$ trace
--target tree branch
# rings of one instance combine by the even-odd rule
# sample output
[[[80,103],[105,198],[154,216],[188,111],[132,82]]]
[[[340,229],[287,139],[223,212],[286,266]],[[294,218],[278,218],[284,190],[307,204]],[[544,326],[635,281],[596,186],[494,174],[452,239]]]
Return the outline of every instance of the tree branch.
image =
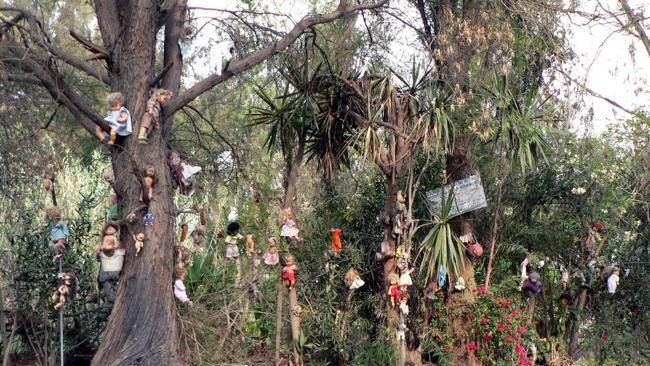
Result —
[[[119,29],[120,25],[118,15],[116,0],[101,0],[99,1],[94,1],[96,18],[104,44],[110,54],[119,34]]]
[[[627,1],[628,0],[619,0],[624,11],[628,19],[632,24],[638,33],[638,37],[641,41],[646,49],[646,50],[650,58],[650,39],[642,26],[635,16]]]
[[[172,99],[165,108],[165,114],[170,115],[177,111],[195,99],[202,94],[219,84],[236,75],[248,70],[273,56],[288,47],[302,35],[304,31],[319,24],[327,23],[352,13],[359,11],[379,8],[386,4],[389,0],[380,0],[374,3],[355,5],[350,5],[346,1],[342,0],[335,11],[322,15],[308,16],[299,21],[285,36],[268,46],[250,54],[242,59],[232,61],[224,71],[219,75],[214,74],[197,83],[185,92],[177,97]]]

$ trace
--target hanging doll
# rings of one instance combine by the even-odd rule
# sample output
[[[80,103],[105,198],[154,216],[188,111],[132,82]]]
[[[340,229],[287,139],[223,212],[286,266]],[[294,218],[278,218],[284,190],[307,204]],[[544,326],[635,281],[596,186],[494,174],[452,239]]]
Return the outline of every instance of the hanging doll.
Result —
[[[483,248],[477,241],[473,233],[470,222],[463,222],[461,225],[461,236],[459,237],[462,243],[466,245],[469,253],[475,257],[479,257],[483,255]]]
[[[525,257],[523,261],[520,264],[520,288],[523,288],[524,281],[528,278],[527,272],[527,268],[529,261],[528,257]]]
[[[147,196],[150,202],[153,198],[153,189],[155,173],[155,166],[148,164],[145,168],[143,181]],[[140,201],[143,201],[144,192],[141,192]]]
[[[444,265],[439,265],[438,270],[438,285],[441,290],[444,287],[446,283],[448,270],[447,269]]]
[[[51,229],[51,233],[50,238],[54,245],[54,249],[55,255],[53,258],[53,262],[55,262],[61,258],[65,254],[67,247],[67,239],[70,234],[66,224],[62,221],[60,210],[56,207],[52,207],[47,210],[47,215],[51,221],[55,221]]]
[[[105,169],[103,172],[103,179],[107,182],[112,185],[115,181],[114,175],[112,170],[110,169]]]
[[[436,298],[436,293],[441,290],[440,289],[437,282],[435,281],[431,281],[427,286],[424,291],[424,295],[426,299],[431,300],[435,300]]]
[[[145,236],[144,233],[137,233],[139,234],[133,236],[134,240],[134,243],[136,251],[136,256],[138,256],[140,252],[144,245]]]
[[[236,222],[231,222],[227,227],[227,235],[224,240],[226,244],[226,259],[237,259],[239,256],[239,249],[237,243],[240,239],[241,241],[244,237],[239,233],[240,225]]]
[[[279,263],[279,256],[278,251],[276,247],[276,242],[275,238],[269,238],[268,241],[268,249],[266,253],[264,255],[264,263],[267,265],[271,265],[271,266],[275,265]]]
[[[295,283],[296,279],[295,277],[295,273],[298,269],[293,256],[289,254],[285,258],[285,264],[282,269],[282,279],[284,283],[287,288],[292,289],[295,287]]]
[[[342,244],[340,235],[342,230],[339,228],[338,224],[334,224],[331,230],[332,238],[331,247],[333,252],[338,253],[342,252]]]
[[[528,274],[527,279],[523,282],[522,286],[522,290],[527,294],[534,293],[539,293],[541,290],[541,275],[537,272],[532,272]]]
[[[408,301],[409,297],[408,293],[404,292],[400,297],[399,311],[405,316],[407,316],[409,314],[409,310]]]
[[[408,286],[412,286],[413,284],[411,277],[411,273],[416,269],[413,268],[409,269],[408,266],[403,263],[399,263],[398,267],[400,271],[399,284],[401,291],[406,291]]]
[[[380,245],[380,252],[376,252],[376,256],[377,260],[384,261],[382,260],[387,260],[394,257],[395,255],[395,250],[390,247],[390,243],[386,240],[384,240]]]
[[[403,341],[405,341],[405,333],[407,329],[407,328],[404,322],[400,323],[396,331],[396,338],[398,342]]]
[[[192,44],[191,37],[194,31],[193,27],[188,25],[184,27],[184,28],[178,42],[181,52],[182,57],[184,58],[189,57]]]
[[[620,280],[620,271],[618,268],[614,268],[611,274],[607,279],[607,286],[608,292],[609,294],[613,294],[615,293]]]
[[[390,299],[391,306],[395,306],[396,305],[396,301],[400,295],[399,282],[399,276],[395,273],[391,273],[389,276],[389,281],[390,285],[388,289],[388,295]]]
[[[179,268],[185,268],[189,266],[191,262],[191,253],[189,249],[181,245],[176,245],[174,248],[174,252],[175,266]]]
[[[466,284],[464,279],[461,275],[461,277],[459,277],[455,285],[454,284],[454,289],[457,291],[461,291],[465,290],[466,286]]]
[[[58,277],[62,282],[61,284],[53,294],[52,296],[52,300],[55,305],[55,309],[59,310],[69,303],[74,297],[76,293],[76,288],[77,282],[76,277],[74,272],[66,272],[62,273],[59,273]]]
[[[249,232],[246,237],[246,253],[248,257],[252,257],[255,251],[255,246],[254,237],[253,233]]]
[[[288,207],[282,211],[282,217],[281,236],[289,239],[290,240],[294,240],[299,241],[303,240],[299,235],[299,230],[294,220],[294,216],[290,207]]]
[[[402,191],[398,191],[397,196],[397,201],[393,210],[392,218],[393,228],[393,237],[396,238],[400,235],[403,235],[406,222],[406,210],[405,199],[403,195]]]
[[[167,160],[173,182],[178,186],[182,195],[189,197],[195,192],[195,177],[202,169],[201,167],[193,166],[182,160],[179,152],[175,150],[169,150],[167,153]]]
[[[100,141],[107,144],[112,145],[115,143],[117,135],[124,136],[128,136],[132,134],[132,126],[130,113],[124,106],[125,100],[124,96],[118,92],[108,94],[106,101],[110,109],[109,113],[104,119],[107,123],[111,131],[106,132],[100,127],[96,127],[96,134]]]
[[[188,297],[184,283],[186,276],[186,272],[185,268],[175,268],[174,274],[175,280],[173,284],[173,289],[175,297],[182,303],[187,305],[192,306],[193,304],[190,298]]]
[[[195,228],[190,235],[191,235],[194,246],[196,246],[201,247],[203,244],[205,240],[205,228],[202,224],[197,224]]]
[[[161,106],[163,105],[170,99],[173,94],[171,91],[163,89],[155,89],[146,104],[146,112],[143,118],[138,137],[139,144],[148,144],[148,138],[153,128],[160,128]]]
[[[116,195],[112,194],[108,196],[109,210],[107,210],[105,220],[106,222],[116,220],[120,219],[119,218],[119,210],[118,199]]]
[[[113,222],[107,222],[104,226],[102,230],[102,243],[96,247],[96,253],[116,250],[119,248],[120,244],[117,238],[117,233],[118,229],[117,225]]]
[[[100,269],[98,279],[100,293],[107,303],[112,304],[115,300],[117,289],[117,284],[123,265],[124,259],[126,252],[124,248],[117,248],[119,249],[101,251],[98,253],[97,258],[100,263]]]
[[[360,277],[357,271],[353,268],[352,268],[346,273],[344,281],[346,286],[351,290],[355,290],[363,286],[365,283]]]
[[[43,179],[43,188],[46,193],[50,194],[54,188],[55,174],[52,172],[46,172]]]

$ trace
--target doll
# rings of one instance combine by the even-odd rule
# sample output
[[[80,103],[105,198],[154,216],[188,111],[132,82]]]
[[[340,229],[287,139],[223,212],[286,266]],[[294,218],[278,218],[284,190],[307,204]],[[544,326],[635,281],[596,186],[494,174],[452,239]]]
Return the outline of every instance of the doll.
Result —
[[[251,257],[254,253],[255,249],[255,245],[254,238],[253,234],[249,232],[246,237],[246,252],[247,256]]]
[[[393,237],[396,238],[400,235],[404,235],[404,230],[406,218],[406,210],[405,199],[403,195],[402,191],[398,191],[397,196],[395,207],[393,209],[392,221],[393,223]]]
[[[399,285],[403,292],[407,287],[413,285],[413,283],[410,275],[414,270],[414,268],[408,269],[407,265],[406,265],[402,263],[402,264],[397,267],[400,269]]]
[[[62,282],[61,284],[53,294],[52,296],[52,300],[55,304],[55,309],[59,310],[71,301],[74,297],[76,293],[76,284],[77,280],[74,272],[62,272],[64,273],[59,273],[58,277]]]
[[[331,228],[332,240],[331,245],[332,251],[336,253],[340,253],[342,250],[342,244],[340,235],[342,230],[339,228],[338,224],[334,224],[332,230]]]
[[[352,268],[346,273],[344,281],[347,287],[351,290],[355,290],[363,286],[365,283],[360,277],[357,271],[353,268]]]
[[[399,282],[399,276],[395,273],[391,273],[389,277],[390,287],[389,285],[388,291],[388,295],[390,299],[391,305],[392,306],[394,307],[396,305],[396,301],[400,295]]]
[[[112,250],[100,251],[97,255],[97,259],[100,263],[100,267],[98,279],[98,283],[101,296],[106,302],[110,304],[114,303],[117,291],[117,284],[123,265],[126,252],[124,248],[117,248],[119,249]]]
[[[184,268],[189,266],[191,262],[191,253],[189,249],[181,245],[176,245],[174,248],[174,253],[175,263],[176,267],[180,268]]]
[[[112,145],[115,143],[117,135],[124,136],[128,136],[132,134],[132,126],[130,113],[124,106],[125,98],[121,93],[116,92],[108,94],[106,101],[110,109],[109,113],[104,119],[107,123],[110,129],[108,133],[104,131],[101,127],[96,127],[96,134],[100,141],[107,144]]]
[[[438,287],[438,283],[434,281],[431,281],[427,286],[424,291],[424,295],[426,299],[431,300],[435,300],[436,298],[436,292],[440,291],[440,288]]]
[[[404,323],[400,323],[397,330],[396,331],[396,338],[398,342],[401,341],[405,341],[405,333],[407,329],[406,325]]]
[[[459,238],[463,244],[467,244],[472,242],[475,241],[471,225],[469,222],[464,221],[461,225],[461,234]]]
[[[620,271],[618,268],[614,268],[611,275],[608,277],[607,282],[607,286],[608,292],[609,294],[613,294],[615,293],[620,280]]]
[[[187,271],[183,268],[175,268],[174,274],[175,280],[173,284],[173,289],[175,297],[182,303],[187,305],[192,306],[193,304],[191,300],[187,295],[186,290],[184,283],[186,276]]]
[[[387,260],[394,257],[396,253],[395,254],[395,250],[391,248],[390,243],[386,240],[384,240],[380,245],[380,252],[376,252],[376,259],[382,261]]]
[[[161,106],[165,104],[170,99],[173,94],[171,91],[163,89],[155,89],[146,104],[146,112],[143,118],[138,137],[139,144],[148,144],[148,138],[153,128],[160,128],[160,120]]]
[[[139,234],[133,236],[134,240],[134,244],[136,249],[136,256],[138,256],[140,252],[144,245],[145,236],[144,233],[137,233]]]
[[[407,316],[409,313],[408,299],[409,299],[408,293],[403,293],[400,297],[400,301],[399,308],[400,312],[405,316]]]
[[[527,271],[527,267],[529,262],[528,257],[525,257],[523,261],[520,264],[520,288],[523,288],[523,284],[526,279],[528,278]]]
[[[51,229],[51,233],[50,238],[54,245],[54,249],[55,255],[53,258],[53,262],[55,262],[61,258],[65,254],[67,247],[67,239],[70,234],[66,224],[62,221],[60,210],[56,207],[52,207],[47,210],[47,215],[51,221],[55,221]]]
[[[102,243],[96,247],[96,253],[114,250],[119,248],[120,244],[116,236],[117,232],[117,225],[113,222],[107,222],[104,226],[102,233]]]
[[[455,285],[454,284],[454,289],[458,291],[462,291],[465,290],[466,286],[465,281],[463,277],[459,277]]]
[[[477,242],[475,241],[470,243],[467,247],[470,254],[475,257],[481,257],[483,254],[483,247]]]
[[[155,167],[152,165],[148,164],[145,168],[145,175],[143,179],[143,182],[147,193],[148,201],[151,201],[153,198],[153,190],[155,171]],[[140,201],[143,201],[143,192],[141,192]]]
[[[237,243],[240,239],[241,241],[244,237],[239,233],[240,225],[236,222],[231,222],[227,227],[227,235],[224,240],[226,244],[226,259],[237,259],[239,256],[239,249]]]
[[[191,235],[192,239],[194,245],[197,246],[201,247],[203,244],[205,240],[205,229],[204,225],[198,224],[194,229],[190,235]]]
[[[178,186],[182,195],[190,197],[195,192],[195,175],[199,173],[202,169],[201,167],[193,166],[182,160],[179,152],[175,150],[169,150],[167,153],[167,161],[170,171],[174,187]]]
[[[279,263],[279,255],[276,246],[276,242],[275,238],[269,238],[268,241],[268,246],[269,246],[267,251],[264,255],[264,263],[271,266],[275,265]]]
[[[51,193],[54,188],[55,174],[52,172],[48,172],[44,174],[43,183],[43,188],[46,193]]]
[[[530,274],[529,272],[527,279],[523,282],[522,286],[522,290],[529,294],[532,293],[539,293],[541,290],[541,277],[539,273],[537,272],[531,272]]]
[[[108,196],[109,209],[106,213],[106,221],[118,220],[119,218],[119,209],[117,196],[113,194],[112,194]]]
[[[291,240],[301,241],[303,239],[299,235],[299,230],[294,220],[294,216],[290,207],[288,207],[282,211],[282,217],[281,236],[286,237]]]
[[[285,258],[285,264],[282,269],[282,279],[286,287],[290,289],[294,289],[296,279],[295,276],[295,271],[297,271],[297,265],[295,264],[295,260],[293,256],[289,254]]]
[[[112,170],[108,169],[105,169],[103,172],[103,179],[107,182],[112,185],[115,181],[114,175]]]

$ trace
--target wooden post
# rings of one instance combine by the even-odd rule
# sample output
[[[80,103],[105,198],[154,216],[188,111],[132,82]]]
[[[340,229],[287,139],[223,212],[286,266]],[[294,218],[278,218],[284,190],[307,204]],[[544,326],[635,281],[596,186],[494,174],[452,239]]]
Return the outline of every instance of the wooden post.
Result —
[[[300,336],[300,315],[301,309],[299,305],[298,306],[297,293],[295,287],[289,290],[290,317],[291,321],[291,327],[293,346],[293,350],[294,358],[298,365],[302,365],[301,355],[298,351],[298,344]]]
[[[275,346],[275,365],[278,366],[280,365],[280,351],[281,343],[282,321],[283,302],[284,286],[281,277],[278,281],[277,293],[276,302],[276,323]]]

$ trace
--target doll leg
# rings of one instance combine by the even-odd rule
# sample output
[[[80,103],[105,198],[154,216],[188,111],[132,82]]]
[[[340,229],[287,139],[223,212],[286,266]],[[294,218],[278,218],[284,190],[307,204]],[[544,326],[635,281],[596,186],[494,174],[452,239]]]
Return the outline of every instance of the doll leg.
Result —
[[[109,140],[107,143],[107,144],[112,145],[115,143],[117,134],[115,129],[111,128],[110,131],[109,136]]]
[[[95,133],[96,135],[101,142],[104,142],[105,136],[104,137],[104,132],[102,128],[98,126],[97,128],[96,126]]]
[[[150,202],[153,198],[153,189],[154,188],[150,187],[148,189],[148,198]]]

